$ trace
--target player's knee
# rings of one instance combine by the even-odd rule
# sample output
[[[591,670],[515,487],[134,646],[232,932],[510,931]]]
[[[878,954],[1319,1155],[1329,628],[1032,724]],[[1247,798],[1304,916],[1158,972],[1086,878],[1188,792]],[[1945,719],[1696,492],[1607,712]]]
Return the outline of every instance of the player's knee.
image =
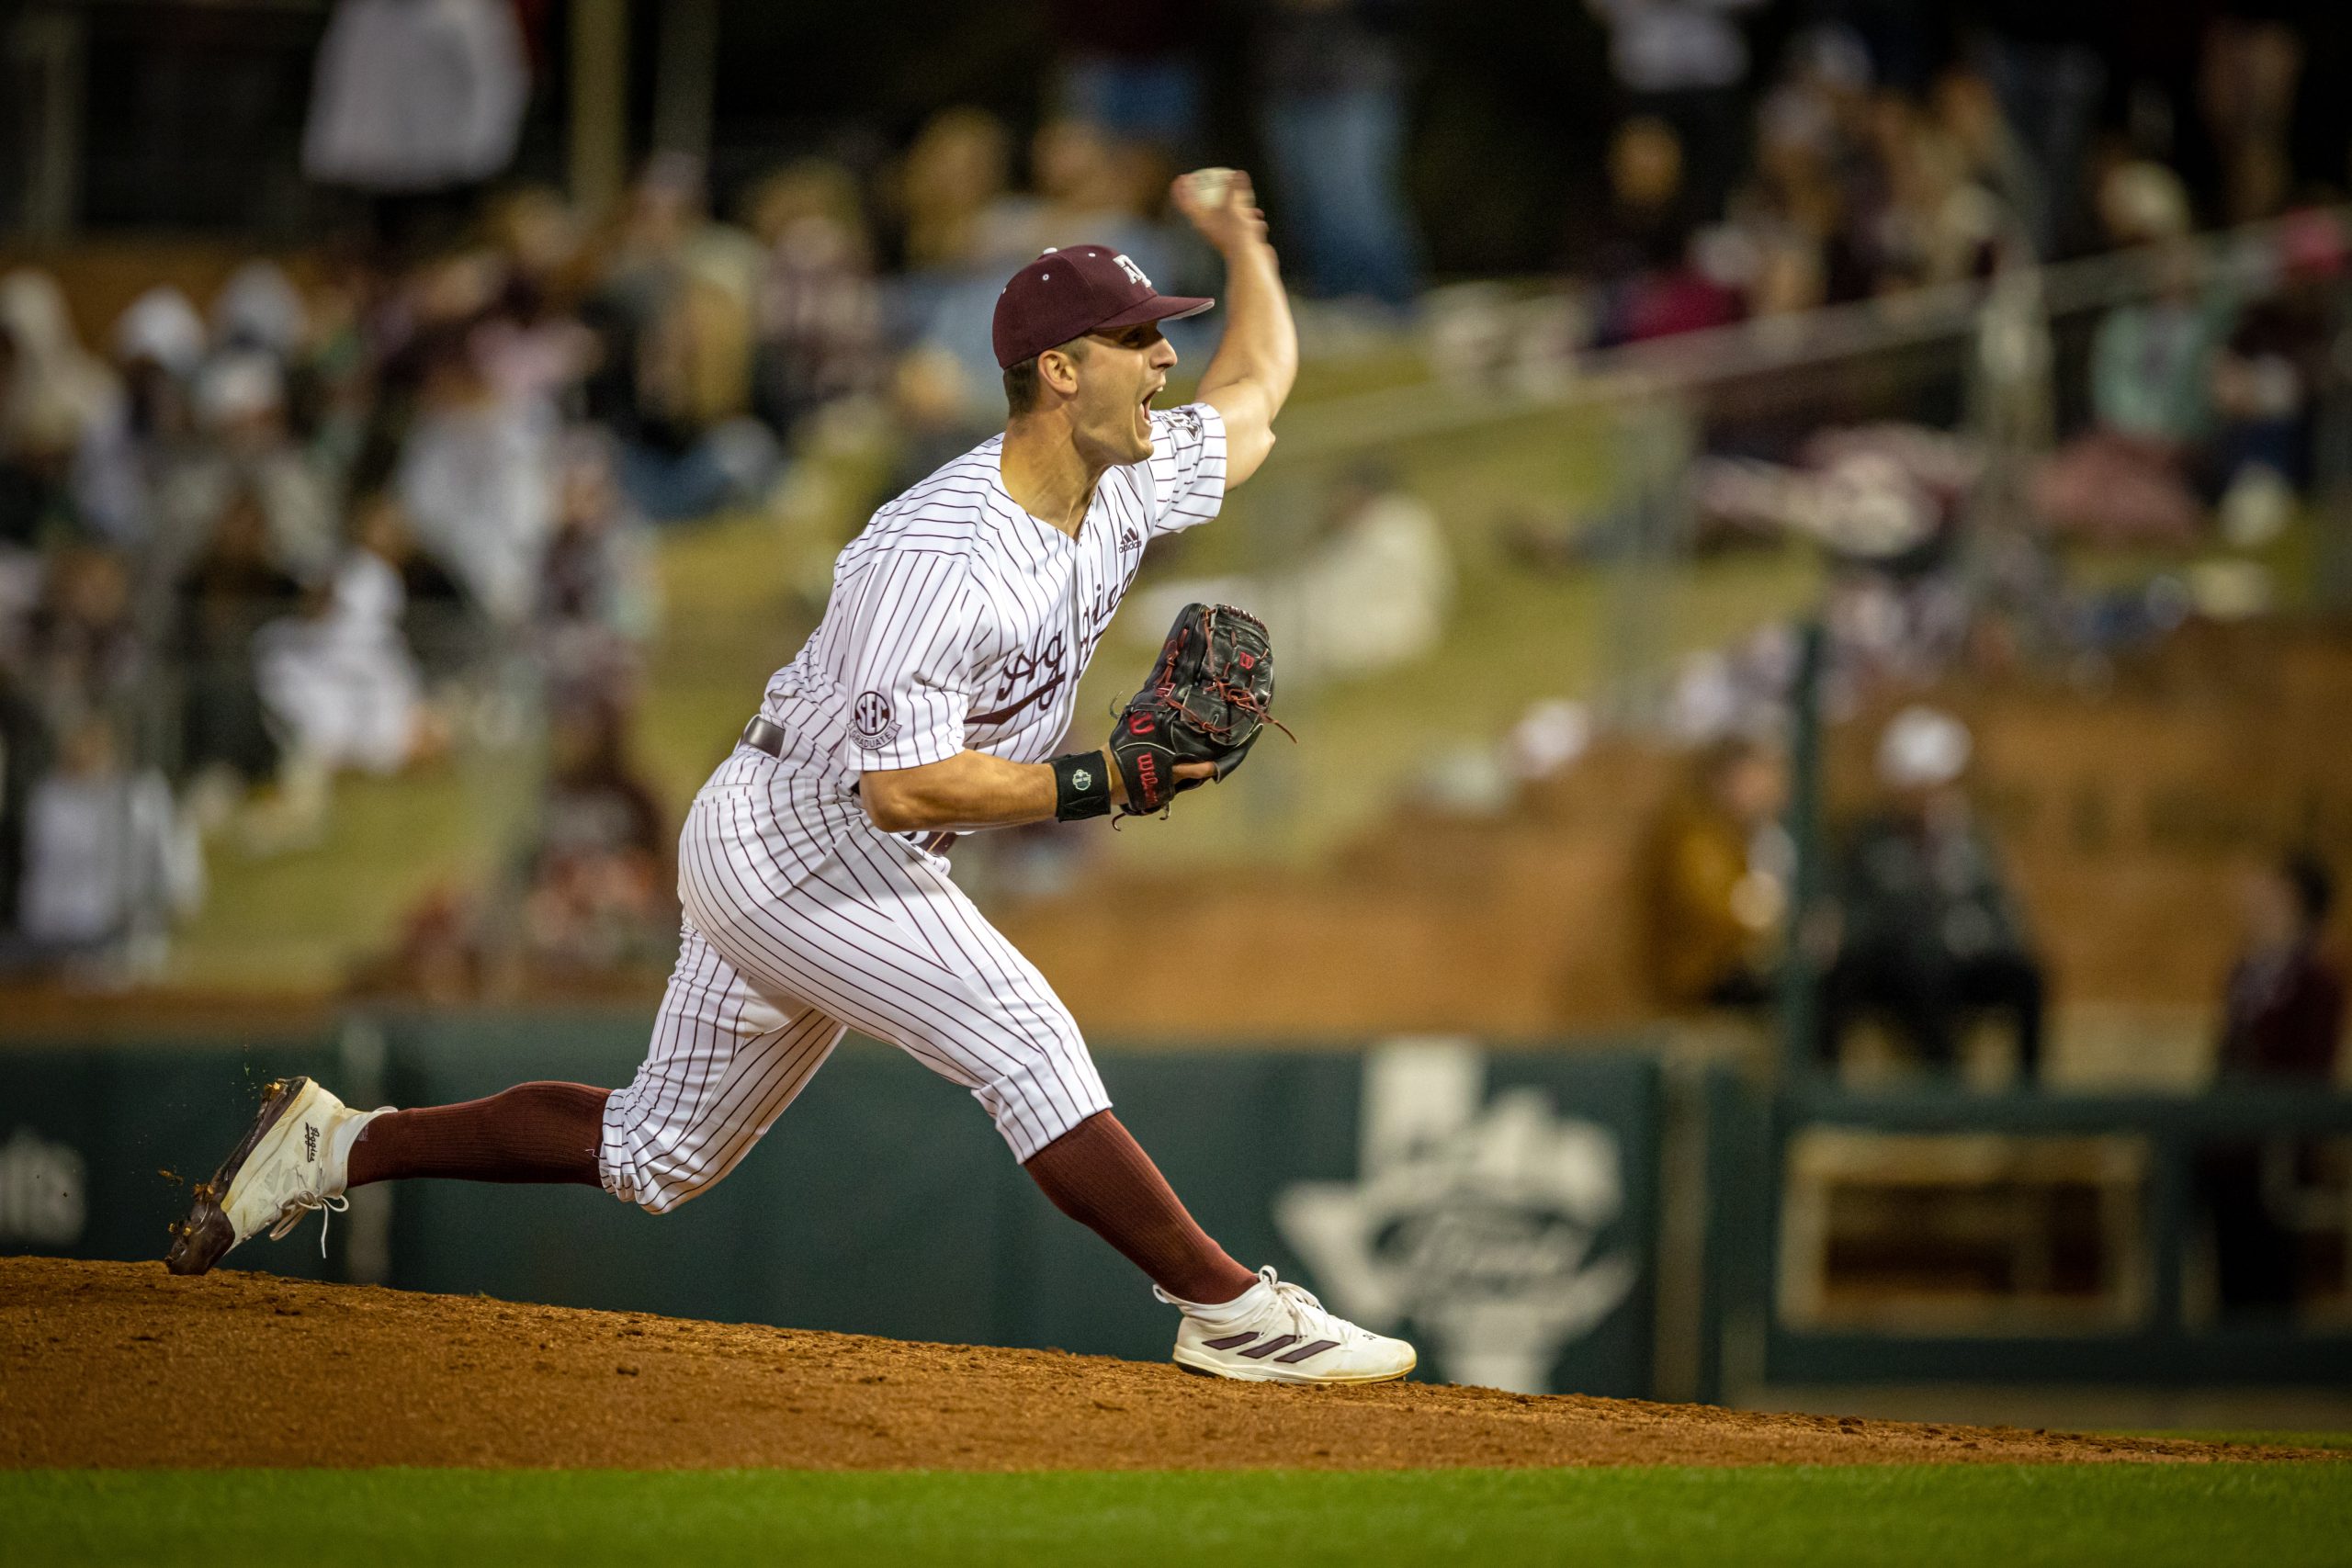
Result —
[[[625,1187],[608,1182],[608,1190],[626,1201],[631,1201],[650,1214],[665,1214],[708,1187],[713,1177],[695,1161],[656,1160],[639,1165],[630,1174]]]
[[[990,1114],[999,1131],[1019,1158],[1024,1160],[1092,1114],[1109,1108],[1110,1101],[1090,1064],[1076,1071],[1069,1063],[1038,1063],[993,1078],[972,1091]]]
[[[616,1197],[656,1215],[670,1212],[714,1183],[724,1171],[718,1160],[700,1147],[672,1143],[632,1141],[616,1159],[614,1150],[608,1144],[602,1169],[605,1188]]]

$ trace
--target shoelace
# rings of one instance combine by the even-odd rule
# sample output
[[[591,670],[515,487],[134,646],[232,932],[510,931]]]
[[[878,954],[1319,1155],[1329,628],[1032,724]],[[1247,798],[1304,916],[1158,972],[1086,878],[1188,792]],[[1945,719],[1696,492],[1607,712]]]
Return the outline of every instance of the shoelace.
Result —
[[[1269,1264],[1259,1270],[1259,1279],[1272,1287],[1277,1302],[1291,1318],[1293,1329],[1302,1332],[1311,1329],[1317,1335],[1334,1337],[1349,1342],[1367,1332],[1323,1309],[1318,1298],[1303,1285],[1280,1280],[1273,1267]],[[1185,1309],[1191,1304],[1170,1295],[1155,1284],[1152,1289],[1154,1296],[1164,1303]]]
[[[1263,1276],[1272,1284],[1277,1298],[1290,1313],[1294,1327],[1305,1337],[1307,1331],[1351,1340],[1360,1332],[1355,1325],[1336,1316],[1324,1308],[1316,1295],[1301,1285],[1277,1280],[1269,1266]]]
[[[317,1211],[322,1213],[321,1235],[321,1255],[323,1259],[327,1255],[327,1235],[333,1214],[348,1212],[349,1200],[342,1195],[328,1196],[304,1191],[296,1194],[288,1200],[278,1222],[269,1233],[270,1240],[281,1239],[295,1228],[310,1212]]]

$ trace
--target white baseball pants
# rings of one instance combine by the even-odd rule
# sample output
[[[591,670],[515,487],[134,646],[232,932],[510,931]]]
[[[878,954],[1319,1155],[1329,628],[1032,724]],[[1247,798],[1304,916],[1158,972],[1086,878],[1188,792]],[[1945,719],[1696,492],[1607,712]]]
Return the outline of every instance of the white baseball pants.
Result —
[[[741,747],[698,795],[681,838],[680,891],[685,912],[683,945],[639,1074],[607,1100],[598,1165],[606,1190],[655,1213],[670,1210],[722,1179],[772,1126],[851,1027],[902,1048],[978,1099],[1022,1162],[1111,1102],[1073,1020],[1035,967],[990,926],[948,875],[946,861],[872,827],[860,812],[812,869],[784,850],[778,821],[808,785],[790,765]]]

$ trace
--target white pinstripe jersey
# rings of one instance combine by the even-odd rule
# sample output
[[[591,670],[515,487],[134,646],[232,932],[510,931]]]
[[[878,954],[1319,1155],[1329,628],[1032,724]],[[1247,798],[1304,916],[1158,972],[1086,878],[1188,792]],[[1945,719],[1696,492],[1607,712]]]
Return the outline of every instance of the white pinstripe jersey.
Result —
[[[1225,428],[1214,407],[1197,403],[1150,414],[1155,453],[1148,460],[1105,472],[1075,538],[1023,511],[1002,487],[1000,435],[948,464],[882,508],[838,558],[826,615],[795,660],[771,678],[761,712],[785,728],[796,786],[777,812],[782,847],[804,872],[821,861],[841,831],[864,818],[850,791],[861,772],[925,765],[971,749],[1025,763],[1047,760],[1069,728],[1078,682],[1137,569],[1148,541],[1213,518],[1222,503],[1226,471]]]

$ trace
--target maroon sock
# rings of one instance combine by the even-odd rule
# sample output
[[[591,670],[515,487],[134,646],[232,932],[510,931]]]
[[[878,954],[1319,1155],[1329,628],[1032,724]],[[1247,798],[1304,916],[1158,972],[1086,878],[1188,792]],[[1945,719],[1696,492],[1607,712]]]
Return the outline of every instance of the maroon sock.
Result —
[[[1111,1111],[1091,1116],[1032,1156],[1023,1168],[1058,1210],[1099,1234],[1169,1294],[1188,1302],[1213,1303],[1232,1300],[1256,1282],[1256,1276],[1231,1258],[1198,1226],[1151,1160]]]
[[[491,1098],[450,1106],[393,1111],[368,1122],[348,1155],[348,1188],[390,1179],[432,1177],[493,1182],[601,1184],[597,1164],[603,1111],[610,1091],[572,1083],[537,1082],[517,1086]]]

